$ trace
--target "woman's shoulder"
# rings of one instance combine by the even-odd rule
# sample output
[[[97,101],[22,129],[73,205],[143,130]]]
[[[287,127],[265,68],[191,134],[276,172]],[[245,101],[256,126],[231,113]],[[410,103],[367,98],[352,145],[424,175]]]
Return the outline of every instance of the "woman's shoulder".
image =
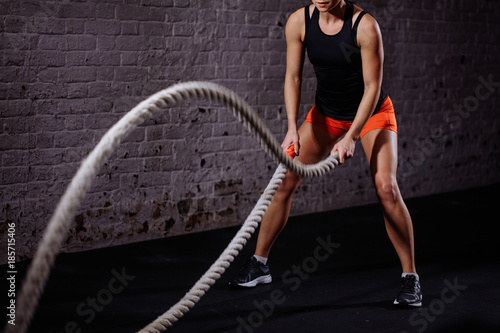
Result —
[[[297,10],[290,15],[288,19],[288,24],[304,24],[305,20],[305,10],[306,8],[310,8],[310,6],[305,6],[307,7],[302,7]]]
[[[302,7],[294,12],[290,15],[287,21],[286,27],[287,35],[292,36],[296,36],[296,38],[300,38],[301,41],[303,41],[305,33],[305,11],[307,7]]]
[[[357,29],[357,41],[360,46],[372,44],[373,45],[378,45],[382,39],[379,25],[375,18],[367,12],[362,16]],[[354,25],[359,16],[364,10],[358,6],[354,4],[353,18],[352,20]]]
[[[378,24],[375,18],[368,13],[370,12],[366,12],[362,17],[362,18],[359,23],[359,26],[358,30],[367,30],[378,29]],[[364,9],[355,4],[354,4],[352,20],[353,24],[353,26],[361,13],[364,12]]]

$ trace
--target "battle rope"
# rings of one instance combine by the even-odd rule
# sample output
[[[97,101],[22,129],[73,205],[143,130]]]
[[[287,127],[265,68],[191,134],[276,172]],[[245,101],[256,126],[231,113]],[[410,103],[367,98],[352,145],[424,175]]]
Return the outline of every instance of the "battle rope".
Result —
[[[187,82],[175,85],[156,93],[137,105],[115,124],[103,137],[98,144],[83,162],[62,197],[48,225],[27,273],[16,302],[18,311],[16,318],[16,325],[7,324],[6,333],[24,333],[27,329],[35,310],[62,242],[73,218],[92,182],[103,165],[121,142],[125,138],[139,125],[160,109],[190,99],[205,99],[220,102],[231,108],[233,113],[249,130],[257,139],[263,148],[276,162],[281,163],[272,179],[249,216],[236,235],[218,259],[182,299],[140,332],[161,332],[178,320],[202,297],[221,275],[238,254],[258,225],[278,188],[288,168],[302,177],[321,176],[338,165],[338,155],[334,154],[314,165],[305,165],[287,158],[278,142],[249,105],[237,96],[233,91],[216,84],[205,82]]]

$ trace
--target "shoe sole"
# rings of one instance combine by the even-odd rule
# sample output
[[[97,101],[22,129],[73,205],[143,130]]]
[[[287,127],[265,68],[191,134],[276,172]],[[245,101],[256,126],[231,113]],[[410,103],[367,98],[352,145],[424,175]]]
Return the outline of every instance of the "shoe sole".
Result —
[[[259,284],[268,284],[272,282],[272,278],[271,275],[263,275],[265,276],[261,276],[251,281],[244,283],[238,283],[237,286],[250,288],[248,287],[254,287],[258,285]]]
[[[400,303],[395,299],[393,303],[395,305],[412,307],[421,307],[422,305],[422,303],[421,302],[415,303]]]

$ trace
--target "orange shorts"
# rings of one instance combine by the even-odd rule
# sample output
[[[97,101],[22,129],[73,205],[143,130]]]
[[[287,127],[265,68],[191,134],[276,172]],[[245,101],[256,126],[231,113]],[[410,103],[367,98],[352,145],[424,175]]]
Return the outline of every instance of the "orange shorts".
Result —
[[[364,127],[360,135],[361,139],[368,131],[375,129],[388,129],[397,133],[397,126],[393,104],[389,96],[387,96],[376,114],[372,115]],[[306,117],[305,122],[309,122],[314,124],[325,130],[334,136],[341,137],[348,131],[352,124],[352,121],[346,121],[333,119],[322,114],[318,111],[315,105],[314,105]]]

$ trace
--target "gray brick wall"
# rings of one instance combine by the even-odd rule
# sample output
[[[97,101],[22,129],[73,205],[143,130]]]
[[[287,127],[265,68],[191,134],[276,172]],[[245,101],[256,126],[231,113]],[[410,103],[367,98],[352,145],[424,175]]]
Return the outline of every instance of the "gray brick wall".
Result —
[[[110,126],[139,102],[157,91],[180,81],[201,80],[216,82],[234,90],[258,112],[280,141],[284,136],[286,125],[282,91],[285,66],[284,28],[288,15],[309,1],[219,0],[97,0],[25,1],[3,0],[0,4],[0,113],[0,240],[5,243],[6,222],[16,223],[17,260],[31,257],[60,198],[83,158],[90,152]],[[379,20],[385,43],[385,86],[395,104],[399,126],[399,180],[406,198],[479,186],[499,181],[499,120],[500,72],[498,63],[500,27],[500,3],[495,1],[453,1],[368,0],[357,2]],[[277,167],[247,132],[224,107],[204,101],[191,101],[162,112],[144,123],[125,140],[99,174],[75,218],[62,250],[67,252],[121,244],[241,224]],[[296,194],[292,215],[302,214],[376,202],[366,162],[360,145],[353,159],[324,178],[306,180]],[[302,118],[313,102],[315,81],[310,66],[306,65],[304,76]],[[6,263],[6,254],[2,251],[0,263]]]

